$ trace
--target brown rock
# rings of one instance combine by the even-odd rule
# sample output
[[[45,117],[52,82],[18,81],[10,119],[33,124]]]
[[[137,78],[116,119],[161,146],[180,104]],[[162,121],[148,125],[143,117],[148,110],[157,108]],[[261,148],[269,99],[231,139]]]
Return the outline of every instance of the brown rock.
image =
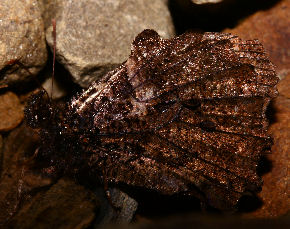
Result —
[[[225,32],[229,32],[237,35],[244,39],[258,39],[263,44],[265,48],[268,52],[271,60],[277,67],[277,72],[281,79],[284,76],[280,76],[289,71],[290,67],[290,54],[289,50],[290,44],[290,0],[283,0],[268,10],[258,12],[244,20],[242,23],[233,29],[226,29]]]
[[[159,34],[165,37],[169,37],[173,35],[174,31],[171,17],[165,0],[146,0],[146,4],[143,0],[129,0],[125,1],[121,0],[108,1],[104,0],[81,0],[77,1],[56,1],[57,6],[56,19],[57,27],[56,31],[57,35],[56,53],[58,59],[72,75],[75,82],[85,88],[93,81],[100,78],[104,73],[126,60],[130,52],[130,46],[132,41],[136,35],[145,29],[150,28],[157,30]],[[51,47],[53,46],[52,31],[52,26],[47,30],[46,37],[48,42]]]
[[[22,194],[36,187],[41,187],[49,185],[51,181],[48,179],[35,179],[39,176],[31,174],[26,172],[26,167],[24,161],[35,152],[37,145],[38,137],[31,129],[27,127],[24,124],[19,127],[13,130],[4,141],[3,154],[1,161],[1,168],[0,191],[0,226],[8,220],[18,209],[21,200],[25,195]],[[35,181],[26,184],[25,180],[29,181],[33,180]]]
[[[3,139],[1,134],[0,137],[0,153],[2,153]],[[3,157],[1,155],[3,154],[0,154],[1,158]]]
[[[290,163],[290,159],[289,155],[290,149],[290,102],[289,91],[290,73],[286,78],[280,81],[278,88],[280,91],[280,95],[274,100],[273,104],[275,115],[275,122],[270,126],[269,130],[274,140],[274,144],[272,148],[272,153],[268,157],[272,164],[272,168],[271,171],[263,176],[264,183],[263,188],[259,196],[262,199],[263,203],[262,207],[253,213],[247,215],[253,217],[275,217],[285,215],[290,209],[290,200],[289,193],[290,189],[289,185],[290,181],[289,167]]]
[[[279,96],[282,97],[286,97],[284,98],[290,99],[290,72],[277,86],[279,92]]]
[[[61,0],[38,0],[40,11],[41,9],[41,14],[43,19],[45,31],[49,26],[53,25],[52,24],[52,19],[56,19],[56,15],[58,7],[61,5],[63,1]]]
[[[224,0],[191,0],[193,3],[198,4],[209,4],[222,2]]]
[[[290,1],[282,0],[272,8],[265,11],[258,12],[248,18],[235,28],[224,30],[240,36],[245,39],[259,39],[269,53],[270,59],[277,67],[278,76],[283,80],[278,84],[279,96],[273,102],[273,113],[275,117],[274,122],[270,125],[269,130],[274,140],[274,144],[272,148],[272,154],[267,157],[272,163],[272,170],[263,176],[264,183],[263,188],[259,196],[262,200],[263,204],[261,208],[247,215],[251,217],[277,217],[285,214],[290,211],[289,184],[289,172],[290,158],[289,159],[290,146],[290,77],[289,73],[290,69],[290,55],[289,51],[290,43]]]
[[[23,108],[16,94],[15,94],[11,92],[7,92],[7,93],[0,95],[0,131],[7,131],[12,129],[19,125],[21,121],[22,121],[24,117]]]
[[[24,206],[9,224],[9,228],[27,229],[38,228],[42,228],[77,229],[87,228],[95,218],[95,211],[97,207],[97,202],[93,193],[74,183],[73,181],[61,179],[46,192],[39,193],[28,203]]]
[[[38,73],[46,63],[47,55],[43,22],[41,17],[41,13],[38,7],[38,0],[16,0],[12,1],[8,0],[0,0],[0,68],[1,72],[0,79],[0,85],[10,84],[21,81]]]

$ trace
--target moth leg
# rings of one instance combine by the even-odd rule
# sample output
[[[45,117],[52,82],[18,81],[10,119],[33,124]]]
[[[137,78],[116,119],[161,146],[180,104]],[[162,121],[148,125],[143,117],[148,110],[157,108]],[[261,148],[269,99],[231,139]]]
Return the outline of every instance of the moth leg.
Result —
[[[35,151],[32,156],[25,160],[23,163],[24,167],[26,164],[26,166],[30,164],[30,163],[34,161],[34,159],[38,156],[39,150],[41,148],[38,147]]]
[[[119,212],[121,209],[121,208],[115,205],[112,200],[111,193],[109,189],[108,182],[107,174],[107,170],[103,168],[102,170],[103,176],[103,186],[105,194],[105,195],[110,205],[114,210]]]
[[[6,219],[4,223],[5,226],[17,213],[23,200],[23,196],[25,195],[23,192],[23,183],[24,183],[23,179],[25,171],[25,166],[23,165],[21,170],[21,174],[20,177],[18,181],[17,188],[17,193],[16,202],[13,207],[12,211],[10,212],[8,217]]]

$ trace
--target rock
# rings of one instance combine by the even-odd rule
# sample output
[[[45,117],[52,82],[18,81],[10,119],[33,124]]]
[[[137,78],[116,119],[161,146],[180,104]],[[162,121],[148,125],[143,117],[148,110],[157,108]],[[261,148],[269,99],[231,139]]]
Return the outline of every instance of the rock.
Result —
[[[26,167],[24,161],[35,152],[37,146],[38,140],[38,136],[29,128],[24,124],[11,131],[8,136],[4,140],[3,155],[1,158],[1,167],[0,190],[0,227],[17,211],[20,203],[21,199],[25,199],[26,195],[24,193],[32,189],[46,186],[50,184],[50,179],[44,178],[40,179],[40,177],[29,172],[26,172]]]
[[[135,36],[143,30],[147,28],[155,29],[162,37],[169,37],[173,35],[174,31],[172,22],[169,11],[166,4],[167,0],[147,0],[146,3],[142,0],[129,0],[125,1],[119,0],[110,1],[102,0],[81,0],[77,1],[57,1],[59,4],[56,20],[57,26],[56,32],[57,36],[56,48],[57,58],[70,72],[77,83],[83,87],[87,87],[93,81],[100,78],[106,72],[122,62],[125,61],[130,53],[130,45]],[[52,26],[47,30],[46,37],[49,44],[53,48]]]
[[[38,193],[30,202],[23,206],[23,207],[8,225],[9,228],[17,228],[22,229],[26,228],[28,229],[39,228],[46,229],[44,228],[73,229],[80,229],[87,228],[91,224],[95,217],[95,210],[97,210],[98,202],[93,193],[87,190],[81,186],[74,183],[73,181],[61,179],[47,191]]]
[[[7,92],[4,94],[0,94],[0,131],[7,131],[12,129],[19,125],[23,119],[24,118],[23,107],[20,103],[19,99],[18,99],[17,95],[11,92]]]
[[[249,17],[234,29],[226,29],[225,32],[229,32],[240,36],[245,39],[259,39],[269,54],[271,60],[277,67],[277,73],[281,80],[278,85],[279,96],[273,101],[271,113],[274,115],[274,122],[270,125],[269,130],[274,140],[274,144],[272,148],[272,154],[267,157],[270,161],[272,165],[270,171],[263,176],[264,183],[263,188],[259,196],[263,202],[262,207],[246,215],[250,217],[277,217],[285,214],[290,210],[289,187],[289,167],[290,161],[289,157],[290,145],[290,87],[289,89],[290,81],[290,55],[289,51],[290,43],[290,1],[283,0],[271,8],[265,11],[260,11]]]
[[[193,3],[198,4],[209,4],[222,2],[224,0],[191,0]]]
[[[7,0],[2,0],[0,3],[0,50],[0,68],[1,72],[0,79],[0,84],[12,84],[16,82],[22,81],[37,74],[45,65],[47,58],[47,53],[43,23],[37,0],[17,0],[13,1]]]
[[[279,97],[283,97],[289,99],[290,99],[290,72],[277,86],[277,88],[279,92]]]
[[[231,228],[240,229],[254,229],[261,228],[265,229],[282,228],[289,228],[289,218],[283,218],[271,220],[257,219],[245,219],[234,215],[230,216],[210,214],[180,214],[176,216],[165,217],[161,219],[144,222],[135,222],[134,224],[126,225],[117,225],[117,229],[122,229],[166,229],[185,228],[204,229],[223,228],[227,229]],[[106,229],[115,229],[116,225],[111,225],[104,228]]]
[[[52,25],[52,21],[51,20],[56,18],[57,15],[56,15],[58,7],[62,4],[63,0],[38,0],[40,11],[41,9],[41,14],[43,19],[45,31],[46,31],[47,28]]]
[[[2,153],[3,139],[1,134],[0,136],[0,154],[1,152],[0,156],[2,159]]]
[[[102,204],[101,205],[100,212],[97,219],[96,218],[95,223],[96,227],[100,227],[100,226],[109,224],[110,223],[116,223],[118,224],[123,223],[127,223],[131,222],[132,219],[138,206],[138,202],[129,196],[124,192],[117,188],[111,188],[109,189],[112,203],[109,203],[108,199],[107,198],[104,194],[104,189],[102,188],[98,188],[96,192],[99,197],[101,197]],[[117,208],[118,209],[114,209],[113,206]]]
[[[169,0],[169,6],[174,22],[175,27],[177,34],[181,34],[189,30],[201,31],[205,32],[212,31],[221,31],[227,28],[232,28],[236,26],[241,20],[243,18],[247,17],[254,12],[258,10],[262,10],[267,9],[273,5],[277,0],[264,1],[258,0],[238,0],[221,0]]]
[[[253,212],[245,215],[249,217],[259,217],[268,218],[281,216],[290,211],[289,185],[290,181],[289,172],[290,159],[289,155],[290,149],[290,89],[289,91],[290,73],[286,78],[280,81],[278,85],[279,95],[273,102],[273,110],[275,117],[275,122],[270,125],[269,131],[274,140],[274,144],[272,147],[272,154],[267,156],[271,163],[271,170],[263,176],[264,184],[262,190],[259,195],[263,203],[262,207]]]
[[[285,75],[290,69],[290,54],[289,50],[290,44],[290,0],[283,0],[270,9],[264,11],[260,11],[251,16],[246,19],[236,27],[232,29],[227,29],[223,32],[229,32],[233,34],[237,34],[239,36],[243,39],[258,39],[262,43],[264,47],[268,52],[271,61],[277,66],[277,70],[278,76]]]

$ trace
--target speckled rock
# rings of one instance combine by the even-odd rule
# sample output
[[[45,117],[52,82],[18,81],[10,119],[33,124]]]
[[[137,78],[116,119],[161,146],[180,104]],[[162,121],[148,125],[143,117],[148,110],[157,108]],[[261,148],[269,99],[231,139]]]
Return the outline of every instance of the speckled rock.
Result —
[[[226,29],[225,32],[229,32],[237,35],[243,39],[257,39],[261,42],[268,53],[271,61],[277,66],[277,72],[281,79],[289,72],[290,68],[290,54],[289,50],[290,44],[290,0],[282,0],[277,4],[273,7],[267,10],[260,11],[249,17],[233,29]]]
[[[74,0],[72,1],[62,1],[57,8],[56,16],[57,26],[56,32],[57,34],[57,43],[56,48],[57,58],[70,72],[77,83],[83,87],[87,87],[92,81],[98,79],[106,72],[122,62],[125,61],[130,53],[130,45],[135,36],[143,30],[149,28],[155,29],[162,37],[171,37],[174,33],[173,26],[166,0],[129,0],[125,1],[121,0]],[[47,31],[46,35],[49,45],[53,47],[52,29],[52,25]]]
[[[21,104],[17,95],[11,92],[7,92],[4,94],[0,94],[0,131],[6,131],[10,130],[14,128],[19,124],[20,124],[24,117],[23,108]]]
[[[0,3],[0,85],[8,84],[12,84],[16,82],[22,81],[38,73],[42,69],[46,62],[47,58],[47,50],[45,40],[44,28],[37,0],[16,0],[12,1],[8,0],[1,0]]]
[[[112,203],[109,203],[108,198],[103,194],[105,193],[103,189],[104,188],[98,188],[96,192],[97,195],[100,199],[102,203],[101,206],[99,214],[95,221],[95,225],[99,227],[111,223],[118,223],[116,224],[124,223],[130,223],[137,209],[138,204],[136,200],[132,198],[124,192],[117,188],[109,188]],[[113,208],[113,206],[117,208],[118,208],[118,210]]]

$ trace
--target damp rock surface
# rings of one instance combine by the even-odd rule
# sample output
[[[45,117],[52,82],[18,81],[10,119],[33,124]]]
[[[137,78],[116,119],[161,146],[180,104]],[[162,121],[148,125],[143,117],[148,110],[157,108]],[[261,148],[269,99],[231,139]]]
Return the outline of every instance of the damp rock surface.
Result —
[[[57,25],[56,31],[57,37],[56,51],[58,60],[66,67],[72,75],[75,82],[84,87],[88,87],[91,82],[99,78],[105,73],[126,60],[130,52],[130,45],[134,37],[143,30],[148,28],[155,29],[162,37],[169,37],[173,35],[174,31],[171,17],[165,0],[149,0],[145,1],[141,0],[130,0],[126,1],[118,0],[111,1],[99,0],[92,0],[86,1],[83,0],[79,1],[65,1],[60,3],[56,13]],[[46,35],[49,45],[53,47],[52,29],[52,25],[47,31]]]
[[[13,1],[7,0],[1,0],[0,3],[0,85],[11,84],[22,81],[37,74],[45,65],[47,58],[47,50],[45,40],[45,36],[43,23],[37,0],[17,0]]]

